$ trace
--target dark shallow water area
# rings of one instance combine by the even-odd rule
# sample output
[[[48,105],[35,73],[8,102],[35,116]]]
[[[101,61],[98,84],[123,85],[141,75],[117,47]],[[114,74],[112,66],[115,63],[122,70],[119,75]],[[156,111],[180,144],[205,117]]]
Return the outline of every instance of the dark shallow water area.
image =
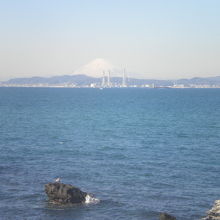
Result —
[[[157,220],[160,212],[164,211],[172,214],[181,220],[196,220],[203,216],[215,200],[220,198],[220,89],[102,89],[28,88],[0,88],[0,175],[1,179],[0,196],[0,219],[31,219],[56,220],[118,219]],[[63,182],[72,184],[79,187],[83,190],[92,193],[101,200],[98,204],[83,205],[71,207],[60,207],[48,205],[43,185],[52,180],[56,177],[61,177]]]

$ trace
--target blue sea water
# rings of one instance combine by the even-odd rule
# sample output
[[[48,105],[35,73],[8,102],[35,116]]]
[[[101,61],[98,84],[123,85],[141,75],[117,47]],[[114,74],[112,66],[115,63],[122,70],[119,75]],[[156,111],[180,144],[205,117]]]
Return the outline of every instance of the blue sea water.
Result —
[[[0,220],[40,220],[110,220],[114,219],[157,220],[160,212],[169,212],[180,220],[195,220],[202,217],[216,199],[220,199],[220,89],[102,89],[34,88],[0,88]],[[75,185],[87,192],[93,193],[101,201],[97,204],[81,205],[70,207],[51,206],[47,202],[47,198],[44,192],[44,185],[56,177],[61,177],[63,182]]]

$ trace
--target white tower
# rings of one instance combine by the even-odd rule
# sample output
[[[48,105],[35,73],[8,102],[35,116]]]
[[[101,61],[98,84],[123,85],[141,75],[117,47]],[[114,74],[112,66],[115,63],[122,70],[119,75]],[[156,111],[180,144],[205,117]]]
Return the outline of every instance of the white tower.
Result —
[[[123,74],[122,83],[122,87],[127,87],[126,80],[126,76],[125,69],[124,67]]]
[[[105,71],[103,71],[102,83],[102,87],[105,87],[106,83],[105,82]]]
[[[108,77],[107,86],[110,87],[111,87],[110,76],[110,69],[108,72]]]

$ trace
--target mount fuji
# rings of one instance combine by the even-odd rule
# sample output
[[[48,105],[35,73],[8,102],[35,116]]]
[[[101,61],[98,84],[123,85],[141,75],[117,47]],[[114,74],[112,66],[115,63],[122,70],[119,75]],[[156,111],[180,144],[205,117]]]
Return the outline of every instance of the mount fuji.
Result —
[[[101,77],[103,76],[103,72],[111,71],[111,72],[115,71],[116,68],[109,62],[106,60],[102,58],[99,58],[95,59],[83,66],[75,70],[73,74],[76,75],[86,75],[92,77],[97,77],[95,78]]]

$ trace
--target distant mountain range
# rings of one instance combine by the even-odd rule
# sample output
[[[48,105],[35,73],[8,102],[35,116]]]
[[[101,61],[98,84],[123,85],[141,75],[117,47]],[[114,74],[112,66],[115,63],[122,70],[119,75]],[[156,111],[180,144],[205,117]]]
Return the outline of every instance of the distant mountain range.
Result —
[[[41,84],[46,85],[56,85],[73,84],[79,86],[83,86],[93,84],[91,83],[97,84],[101,84],[102,80],[102,77],[98,78],[85,75],[61,75],[63,76],[43,77],[19,78],[14,78],[7,81],[1,82],[0,85],[37,85]],[[188,79],[170,80],[166,80],[144,79],[139,79],[131,78],[127,79],[127,85],[138,85],[136,86],[144,85],[148,84],[149,85],[153,84],[157,86],[171,86],[174,84],[182,84],[186,86],[193,85],[191,84],[198,85],[220,85],[220,76],[215,76],[217,77],[209,77],[203,78],[199,77]],[[122,82],[122,78],[120,77],[111,77],[111,83],[117,84],[121,84]]]
[[[64,75],[62,76],[44,77],[40,77],[22,78],[14,78],[4,82],[2,83],[7,84],[15,84],[19,85],[26,84],[46,84],[50,85],[69,84],[75,84],[80,86],[83,85],[88,85],[92,83],[96,83],[100,82],[100,79],[84,75]]]

